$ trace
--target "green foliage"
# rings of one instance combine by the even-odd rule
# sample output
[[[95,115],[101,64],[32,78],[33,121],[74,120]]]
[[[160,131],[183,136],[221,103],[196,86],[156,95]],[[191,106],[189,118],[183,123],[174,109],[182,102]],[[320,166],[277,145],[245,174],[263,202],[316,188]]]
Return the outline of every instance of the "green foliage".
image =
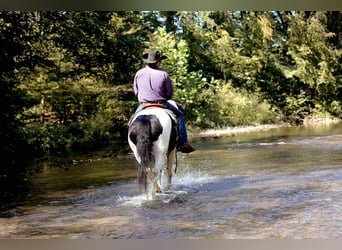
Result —
[[[102,88],[97,88],[93,89],[88,86],[87,92],[80,95],[76,95],[71,90],[67,94],[63,91],[57,95],[53,91],[52,96],[61,98],[60,102],[55,102],[64,107],[65,115],[60,120],[60,117],[50,117],[36,119],[35,123],[31,122],[31,126],[27,127],[28,139],[30,146],[40,153],[49,155],[62,154],[71,150],[85,152],[93,150],[100,147],[113,145],[118,141],[122,141],[126,139],[127,124],[129,116],[133,113],[136,103],[132,101],[128,102],[125,100],[133,98],[130,86],[125,85],[117,87],[111,87],[102,85]],[[37,109],[30,109],[31,115],[26,114],[26,120],[29,117],[40,117],[47,113],[64,113],[55,110],[53,106],[49,108],[45,105],[39,104]],[[75,100],[69,106],[69,99]],[[39,119],[43,119],[44,122],[39,122]],[[86,110],[89,105],[91,109]],[[38,113],[44,112],[42,115]],[[83,88],[76,88],[79,90]]]
[[[223,24],[222,15],[216,14],[211,15],[215,21],[219,20],[220,26],[208,36],[214,48],[208,51],[217,67],[222,72],[224,80],[231,79],[233,86],[243,88],[250,92],[261,92],[262,96],[274,105],[279,107],[284,113],[287,120],[292,121],[312,113],[321,114],[328,112],[336,114],[332,107],[336,107],[336,102],[341,96],[340,73],[341,50],[329,42],[332,37],[339,36],[341,31],[335,29],[335,33],[329,32],[325,12],[297,12],[282,13],[278,12],[229,12],[225,14],[230,27]]]
[[[136,108],[136,101],[127,101],[135,98],[130,85],[123,85],[125,86],[113,87],[104,90],[98,98],[99,105],[96,114],[83,123],[84,138],[80,142],[81,145],[86,145],[90,142],[94,141],[95,145],[99,144],[106,145],[112,145],[119,141],[126,141],[127,130],[128,126],[127,126],[129,118]]]
[[[329,38],[333,36],[324,25],[326,21],[324,13],[318,12],[308,18],[304,17],[304,13],[300,13],[295,16],[289,16],[289,36],[287,48],[287,52],[290,63],[284,64],[279,66],[286,79],[294,79],[297,85],[292,87],[297,87],[300,94],[297,101],[288,101],[290,107],[298,113],[300,109],[311,108],[320,111],[329,110],[329,105],[333,100],[338,87],[334,74],[338,67],[338,61],[342,51],[339,51],[328,43]],[[313,103],[312,107],[308,106],[308,103]],[[297,98],[295,96],[288,99]],[[311,109],[306,111],[310,113]]]
[[[184,87],[179,90],[178,93],[179,98],[186,103],[186,114],[189,120],[191,125],[196,126],[200,128],[206,128],[215,127],[220,119],[218,115],[217,110],[215,91],[215,86],[217,81],[213,79],[209,82],[203,75],[201,71],[188,73],[187,76],[187,82]]]
[[[33,81],[20,85],[21,88],[32,94],[40,102],[23,113],[24,117],[32,122],[41,122],[51,124],[62,124],[67,125],[73,122],[77,122],[85,120],[95,113],[97,108],[97,97],[101,92],[101,85],[95,81],[95,79],[88,78],[72,81],[71,79],[63,80],[56,82],[51,81],[49,82],[45,82],[40,85]]]
[[[37,23],[35,28],[37,33],[44,34],[32,46],[33,53],[41,53],[46,59],[45,64],[36,64],[32,72],[26,72],[24,68],[19,69],[21,75],[27,74],[20,84],[20,89],[30,94],[38,102],[33,107],[25,108],[24,112],[18,113],[17,117],[29,123],[28,130],[32,129],[28,134],[36,137],[28,141],[43,153],[54,153],[71,149],[76,150],[92,150],[98,147],[109,145],[116,139],[123,139],[127,128],[126,123],[132,111],[128,112],[126,102],[135,98],[120,89],[126,89],[127,83],[132,81],[136,66],[140,60],[140,52],[143,46],[138,37],[143,36],[146,31],[142,24],[141,13],[135,12],[38,12],[35,14]],[[128,54],[128,51],[137,51],[137,54]],[[37,146],[41,140],[41,147]],[[122,88],[112,86],[123,86]]]
[[[33,125],[27,129],[27,139],[30,146],[32,148],[37,152],[41,154],[51,155],[55,155],[60,154],[64,152],[69,143],[68,133],[67,132],[68,128],[62,125],[41,125]]]
[[[0,81],[0,154],[2,161],[0,165],[0,182],[3,177],[16,178],[24,167],[26,162],[31,155],[25,137],[23,120],[18,119],[17,115],[21,113],[24,109],[33,105],[36,101],[27,94],[28,93],[18,87],[22,76],[17,73],[20,68],[25,68],[27,72],[34,64],[44,61],[41,57],[35,56],[31,53],[30,46],[30,42],[36,41],[37,37],[34,32],[34,14],[27,12],[23,13],[17,12],[0,12]]]
[[[218,85],[217,98],[216,97],[220,121],[218,125],[223,126],[230,126],[253,125],[257,125],[271,123],[275,123],[279,121],[281,117],[271,106],[267,101],[263,100],[257,95],[249,93],[245,90],[233,88],[230,83]]]
[[[260,95],[236,90],[229,84],[222,84],[221,81],[211,78],[209,81],[201,70],[189,72],[190,50],[188,43],[184,40],[177,40],[176,36],[172,33],[166,33],[165,29],[159,29],[149,39],[148,47],[153,48],[159,48],[169,58],[163,62],[163,68],[169,72],[173,81],[175,88],[174,99],[186,105],[186,116],[192,126],[203,128],[207,128],[228,125],[243,125],[258,124],[277,121],[277,115],[266,101],[262,101]],[[226,36],[222,36],[214,44],[223,49],[227,48],[226,52],[231,55],[235,53],[226,45],[232,43],[225,32]],[[235,63],[237,68],[243,63],[253,71],[257,72],[257,68],[252,59],[247,58],[244,60],[239,56],[240,62]],[[222,53],[219,59],[223,63],[227,63],[222,56],[228,56]],[[242,74],[242,70],[238,71]]]
[[[184,40],[177,40],[176,36],[172,33],[166,33],[165,29],[161,28],[152,34],[149,40],[148,47],[161,49],[160,50],[169,58],[163,62],[162,67],[169,73],[175,87],[175,91],[173,99],[185,106],[185,115],[192,125],[202,128],[210,127],[214,127],[218,118],[215,111],[216,109],[214,102],[215,97],[214,92],[216,82],[213,78],[210,83],[203,75],[202,70],[189,72],[188,68],[190,57],[188,43]]]

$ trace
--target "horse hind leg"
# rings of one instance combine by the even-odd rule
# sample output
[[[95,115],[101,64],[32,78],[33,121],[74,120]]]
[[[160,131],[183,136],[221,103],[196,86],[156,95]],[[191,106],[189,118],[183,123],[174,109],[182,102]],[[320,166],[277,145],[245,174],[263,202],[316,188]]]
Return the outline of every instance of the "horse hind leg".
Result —
[[[148,200],[149,199],[154,199],[155,197],[155,193],[157,192],[161,192],[161,168],[163,164],[164,160],[162,154],[154,154],[158,156],[156,158],[155,156],[154,166],[152,170],[151,168],[148,174],[147,193]]]
[[[156,189],[155,189],[157,193],[161,193],[162,192],[161,188],[162,184],[161,184],[162,182],[163,170],[160,170],[160,172],[159,176],[157,180],[156,187]]]
[[[152,168],[154,169],[149,169],[147,175],[147,189],[146,187],[147,199],[150,200],[154,200],[155,198],[155,194],[156,192],[158,179],[160,175],[160,171],[158,169]]]
[[[176,156],[176,151],[175,149],[173,150],[168,154],[167,161],[167,188],[170,189],[172,180],[174,165],[174,160]]]

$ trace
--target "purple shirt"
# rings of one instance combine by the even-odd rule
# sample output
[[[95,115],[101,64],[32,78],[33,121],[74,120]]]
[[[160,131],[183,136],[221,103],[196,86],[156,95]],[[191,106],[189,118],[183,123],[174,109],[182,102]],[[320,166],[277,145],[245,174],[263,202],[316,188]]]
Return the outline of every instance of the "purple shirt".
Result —
[[[135,76],[133,86],[134,92],[138,99],[139,103],[148,102],[152,102],[168,100],[172,97],[173,93],[173,89],[172,82],[167,72],[161,69],[156,69],[146,66],[138,71]]]

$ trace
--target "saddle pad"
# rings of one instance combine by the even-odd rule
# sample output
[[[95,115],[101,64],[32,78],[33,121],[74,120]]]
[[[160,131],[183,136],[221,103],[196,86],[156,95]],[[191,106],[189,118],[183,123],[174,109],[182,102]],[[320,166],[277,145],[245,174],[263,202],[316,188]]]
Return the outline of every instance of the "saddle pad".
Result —
[[[144,106],[142,110],[153,108],[159,108],[164,110],[164,112],[166,112],[170,117],[175,124],[178,124],[177,116],[169,109],[165,108],[160,104],[149,104],[145,106]],[[139,112],[135,113],[134,113],[129,120],[128,124],[129,126],[134,119],[139,113]]]

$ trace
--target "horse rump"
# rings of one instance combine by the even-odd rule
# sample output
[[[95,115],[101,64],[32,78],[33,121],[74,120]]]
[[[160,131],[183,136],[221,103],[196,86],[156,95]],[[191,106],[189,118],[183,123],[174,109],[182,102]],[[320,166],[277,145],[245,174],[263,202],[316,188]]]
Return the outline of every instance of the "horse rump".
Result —
[[[161,125],[158,119],[155,115],[139,115],[131,124],[129,130],[129,137],[130,139],[136,147],[136,151],[140,158],[140,163],[138,169],[138,176],[139,186],[141,191],[146,191],[147,181],[147,170],[150,166],[152,156],[152,152],[153,142],[156,141],[163,130]]]

